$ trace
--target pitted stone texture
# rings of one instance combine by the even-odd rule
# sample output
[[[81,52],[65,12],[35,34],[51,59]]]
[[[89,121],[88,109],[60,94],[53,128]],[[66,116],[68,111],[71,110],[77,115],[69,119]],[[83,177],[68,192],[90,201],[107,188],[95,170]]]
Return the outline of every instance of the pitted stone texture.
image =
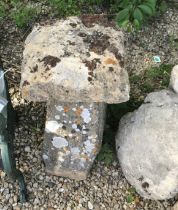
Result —
[[[145,198],[162,200],[163,199],[168,199],[174,197],[178,192],[178,115],[178,98],[176,94],[169,90],[163,90],[163,91],[152,93],[147,96],[143,105],[137,110],[124,116],[121,120],[116,139],[116,147],[119,160],[123,171],[127,179],[136,189],[139,194]]]
[[[45,131],[44,150],[43,157],[46,167],[46,171],[50,174],[54,175],[67,177],[78,180],[82,180],[86,178],[89,171],[100,148],[102,142],[102,138],[104,126],[105,110],[105,105],[102,103],[93,103],[89,104],[77,103],[61,103],[56,105],[56,102],[52,102],[48,104],[47,113],[47,118]]]
[[[76,17],[67,18],[69,19],[57,21],[50,25],[36,26],[26,40],[25,45],[25,49],[23,54],[22,75],[21,85],[23,97],[33,101],[46,101],[51,98],[58,99],[58,101],[67,102],[94,102],[117,103],[123,102],[129,100],[129,85],[128,74],[124,68],[123,55],[124,57],[123,36],[122,32],[110,27],[106,27],[96,24],[91,28],[86,27],[80,19]]]
[[[173,69],[171,73],[170,86],[177,94],[178,92],[178,65],[176,65]]]

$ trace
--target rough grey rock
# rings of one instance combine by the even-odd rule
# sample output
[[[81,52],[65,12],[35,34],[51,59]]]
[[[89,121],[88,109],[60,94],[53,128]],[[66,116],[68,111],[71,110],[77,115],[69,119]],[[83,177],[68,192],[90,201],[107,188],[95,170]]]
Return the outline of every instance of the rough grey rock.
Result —
[[[178,65],[176,65],[173,69],[171,73],[170,86],[177,94],[178,92]]]
[[[178,203],[177,201],[171,209],[172,210],[178,210]]]
[[[116,139],[117,154],[123,171],[127,179],[136,189],[139,194],[145,198],[162,200],[174,197],[178,192],[178,115],[178,95],[170,90],[163,90],[159,92],[150,93],[146,98],[143,105],[137,110],[124,116],[121,120]]]
[[[105,113],[105,104],[101,103],[64,103],[60,103],[60,105],[56,105],[56,101],[52,101],[48,104],[47,115],[46,128],[44,144],[44,149],[43,158],[46,166],[46,170],[49,174],[67,177],[78,180],[82,180],[86,178],[98,152],[99,152],[102,141]]]
[[[123,56],[124,58],[124,41],[122,32],[111,27],[105,27],[101,25],[95,24],[91,27],[87,27],[82,21],[82,20],[76,17],[71,17],[64,20],[57,21],[52,24],[39,25],[35,27],[26,40],[23,54],[21,86],[23,97],[32,101],[46,101],[53,98],[63,102],[85,102],[89,103],[94,102],[117,103],[123,102],[129,100],[129,84],[128,75],[124,67]]]

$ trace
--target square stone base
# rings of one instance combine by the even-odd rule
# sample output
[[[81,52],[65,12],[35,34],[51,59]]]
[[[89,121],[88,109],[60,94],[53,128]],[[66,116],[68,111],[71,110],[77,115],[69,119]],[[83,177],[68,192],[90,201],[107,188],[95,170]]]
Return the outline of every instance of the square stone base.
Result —
[[[60,176],[68,177],[73,179],[80,180],[86,179],[88,173],[100,149],[102,142],[103,131],[104,127],[105,115],[105,111],[106,107],[104,103],[64,103],[56,104],[54,101],[48,104],[47,111],[47,117],[45,130],[45,134],[43,158],[46,166],[46,171],[50,174]]]

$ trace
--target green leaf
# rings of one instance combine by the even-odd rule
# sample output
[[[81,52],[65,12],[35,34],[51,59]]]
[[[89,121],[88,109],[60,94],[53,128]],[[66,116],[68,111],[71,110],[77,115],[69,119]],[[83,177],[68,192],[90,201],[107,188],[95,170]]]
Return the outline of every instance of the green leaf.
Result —
[[[4,17],[5,15],[4,8],[0,7],[0,19]]]
[[[168,6],[166,2],[167,1],[162,1],[159,7],[160,11],[161,12],[165,12],[167,10]]]
[[[2,19],[6,14],[6,10],[5,6],[1,1],[0,4],[0,19]]]
[[[120,26],[124,28],[127,28],[129,23],[129,20],[126,20],[122,22]]]
[[[102,161],[107,165],[109,165],[113,162],[114,158],[114,152],[111,148],[111,146],[107,143],[105,143],[102,147],[99,154],[98,153],[97,159],[98,161]]]
[[[151,7],[147,5],[141,5],[137,7],[144,13],[144,14],[152,16],[153,15],[153,11]]]
[[[133,15],[135,19],[136,19],[140,22],[138,23],[142,23],[143,17],[143,15],[141,11],[139,10],[141,9],[136,8],[134,11]]]
[[[133,196],[136,192],[136,189],[134,187],[130,187],[129,190],[129,191]]]
[[[132,203],[134,200],[134,198],[130,193],[127,197],[127,203]]]
[[[138,30],[141,28],[140,22],[136,19],[134,19],[133,24],[135,29]]]
[[[129,5],[129,0],[125,0],[119,3],[119,7],[124,9],[125,8]]]
[[[150,8],[154,8],[156,6],[157,0],[149,0],[145,1],[152,7]]]
[[[11,0],[11,3],[19,3],[21,1],[19,0]]]
[[[132,25],[130,24],[128,24],[127,30],[129,33],[132,32]]]
[[[23,6],[25,7],[22,7],[18,10],[13,12],[11,15],[12,18],[18,27],[23,27],[27,26],[28,23],[34,19],[37,15],[36,8],[31,7],[27,6]]]
[[[147,0],[145,4],[146,5],[150,7],[151,7],[151,8],[153,11],[154,14],[156,10],[156,4],[157,0]]]
[[[129,19],[129,13],[130,7],[129,9],[128,7],[124,9],[119,12],[117,16],[117,21],[119,22],[123,22],[125,20]]]

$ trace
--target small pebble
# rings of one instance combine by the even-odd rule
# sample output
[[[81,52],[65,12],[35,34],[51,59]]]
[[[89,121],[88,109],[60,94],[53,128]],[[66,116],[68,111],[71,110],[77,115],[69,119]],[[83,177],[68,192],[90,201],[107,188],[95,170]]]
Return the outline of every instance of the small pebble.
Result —
[[[26,146],[25,148],[25,152],[31,152],[31,150],[29,146]]]
[[[88,208],[91,210],[93,209],[93,206],[91,202],[89,200],[88,204]]]

